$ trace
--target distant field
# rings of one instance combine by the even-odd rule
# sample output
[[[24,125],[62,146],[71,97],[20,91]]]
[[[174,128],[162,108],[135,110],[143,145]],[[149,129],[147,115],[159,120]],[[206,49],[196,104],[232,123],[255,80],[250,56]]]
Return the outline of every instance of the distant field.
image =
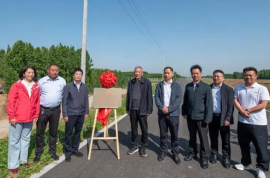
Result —
[[[242,83],[244,82],[243,79],[225,79],[225,83],[233,88],[237,85]],[[262,85],[266,86],[268,89],[269,91],[270,89],[270,80],[264,79],[258,79],[257,82]],[[205,82],[209,84],[213,82],[214,81],[210,78],[203,78],[202,80]]]
[[[244,82],[243,79],[225,79],[225,83],[233,88],[237,85],[242,83]],[[267,87],[270,93],[270,80],[264,79],[258,79],[257,81],[258,83]],[[205,83],[210,84],[214,81],[210,78],[204,78],[202,79]],[[267,109],[270,110],[270,104],[269,102]]]

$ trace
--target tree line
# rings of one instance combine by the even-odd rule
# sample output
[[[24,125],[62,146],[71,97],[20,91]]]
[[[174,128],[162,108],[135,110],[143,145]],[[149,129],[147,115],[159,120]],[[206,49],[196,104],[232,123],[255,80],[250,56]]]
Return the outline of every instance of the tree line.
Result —
[[[259,71],[258,72],[258,79],[270,79],[270,69],[264,69]],[[241,72],[235,72],[232,74],[224,74],[224,77],[228,79],[242,79],[243,77],[243,73]],[[210,75],[206,75],[208,76],[203,76],[203,78],[211,78],[214,76]]]
[[[65,79],[66,79],[67,83],[72,81],[73,79],[72,73],[74,69],[81,66],[81,49],[76,49],[72,46],[67,46],[60,44],[56,46],[54,45],[50,46],[49,48],[45,47],[35,47],[30,43],[24,42],[19,39],[12,47],[8,46],[6,50],[2,49],[0,51],[0,78],[4,80],[4,85],[6,92],[8,92],[12,84],[19,79],[18,75],[21,69],[26,65],[30,65],[35,67],[37,72],[37,78],[39,79],[47,75],[47,69],[50,64],[55,64],[59,65],[60,71],[59,75]],[[133,76],[133,71],[129,72],[123,72],[115,70],[93,68],[93,61],[88,52],[86,54],[86,61],[85,82],[88,87],[90,93],[92,93],[94,88],[101,87],[99,80],[100,75],[104,72],[109,70],[116,73],[117,78],[118,78],[116,87],[122,88],[126,87],[128,82]],[[144,71],[144,77],[149,78],[161,78],[162,74],[152,74]],[[181,75],[176,74],[178,79]]]

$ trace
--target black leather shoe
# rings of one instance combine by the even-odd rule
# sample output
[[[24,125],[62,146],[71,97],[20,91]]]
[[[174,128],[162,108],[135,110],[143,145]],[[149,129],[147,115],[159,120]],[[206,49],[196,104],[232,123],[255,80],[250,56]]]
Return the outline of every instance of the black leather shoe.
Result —
[[[231,166],[230,161],[231,160],[227,158],[223,158],[223,166],[227,169],[229,169]]]
[[[209,159],[210,163],[215,164],[217,161],[217,156],[216,155],[211,153],[210,158]]]
[[[39,162],[40,160],[41,154],[36,154],[35,159],[34,157],[33,162]]]
[[[204,159],[201,159],[201,166],[203,169],[207,169],[208,167],[208,160]]]
[[[71,160],[71,154],[66,154],[65,157],[66,162],[70,162]]]
[[[59,156],[56,155],[56,153],[48,153],[51,155],[51,159],[52,157],[55,161],[59,160]]]
[[[187,155],[184,159],[186,161],[191,161],[192,159],[196,159],[198,157],[196,155],[192,155],[191,154]]]
[[[79,152],[80,151],[76,151],[72,153],[74,154],[73,155],[77,156],[78,157],[83,157],[83,153]]]
[[[181,160],[178,155],[173,155],[173,159],[176,163],[176,164],[180,165],[181,164]]]
[[[164,161],[164,160],[166,156],[164,153],[162,153],[158,155],[158,161]]]

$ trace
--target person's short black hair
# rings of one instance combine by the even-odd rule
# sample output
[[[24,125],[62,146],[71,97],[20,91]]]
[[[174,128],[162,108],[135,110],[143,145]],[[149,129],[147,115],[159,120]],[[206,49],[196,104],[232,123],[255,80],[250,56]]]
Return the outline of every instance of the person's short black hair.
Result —
[[[78,71],[80,71],[83,75],[83,70],[80,68],[76,68],[75,70],[74,68],[73,75]]]
[[[59,65],[53,63],[49,65],[48,69],[52,66],[57,66],[59,69]]]
[[[33,70],[34,72],[34,76],[33,81],[36,81],[37,80],[37,76],[36,69],[32,66],[28,65],[24,67],[23,68],[20,72],[19,75],[19,77],[22,81],[24,78],[23,74],[24,76],[24,74],[29,68]]]
[[[196,64],[194,65],[190,68],[190,72],[192,72],[193,69],[199,69],[200,72],[202,72],[202,69],[200,65]]]
[[[218,69],[214,71],[213,74],[214,75],[216,73],[222,73],[224,76],[224,72],[221,70]]]
[[[169,66],[168,66],[164,68],[164,72],[166,69],[170,69],[173,73],[173,68]]]
[[[257,75],[257,69],[253,67],[247,67],[243,69],[243,74],[247,71],[254,71]]]

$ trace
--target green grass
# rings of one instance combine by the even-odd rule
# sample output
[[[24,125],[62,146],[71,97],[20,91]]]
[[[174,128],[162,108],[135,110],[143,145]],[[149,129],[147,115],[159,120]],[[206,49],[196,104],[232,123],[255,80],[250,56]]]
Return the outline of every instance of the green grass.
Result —
[[[156,84],[152,84],[152,93],[154,96],[156,88]]]
[[[150,82],[152,83],[152,93],[154,96],[155,93],[156,85],[161,81],[155,80]]]
[[[270,103],[268,103],[267,108],[267,110],[270,110]]]
[[[35,156],[35,147],[36,129],[32,129],[31,137],[29,149],[29,158],[28,162],[30,166],[29,168],[19,167],[19,171],[18,178],[26,178],[31,176],[31,175],[40,171],[46,166],[52,162],[54,161],[50,156],[48,153],[49,149],[48,140],[49,142],[49,134],[48,129],[46,130],[45,135],[45,142],[44,151],[41,157],[41,160],[37,163],[33,163],[33,159]],[[8,147],[8,138],[3,138],[5,139],[0,140],[0,178],[6,178],[10,171],[7,169]],[[94,118],[94,114],[95,110],[91,110],[88,119],[85,120],[83,128],[81,134],[81,141],[84,141],[82,140],[91,137]],[[64,143],[65,125],[64,121],[61,119],[59,124],[58,133],[58,138],[56,152],[60,157],[63,153],[64,147]],[[125,100],[123,100],[122,105],[122,107],[118,108],[117,111],[117,115],[120,116],[126,113],[125,108]],[[96,128],[96,132],[102,129],[103,128],[101,124],[97,122]]]

